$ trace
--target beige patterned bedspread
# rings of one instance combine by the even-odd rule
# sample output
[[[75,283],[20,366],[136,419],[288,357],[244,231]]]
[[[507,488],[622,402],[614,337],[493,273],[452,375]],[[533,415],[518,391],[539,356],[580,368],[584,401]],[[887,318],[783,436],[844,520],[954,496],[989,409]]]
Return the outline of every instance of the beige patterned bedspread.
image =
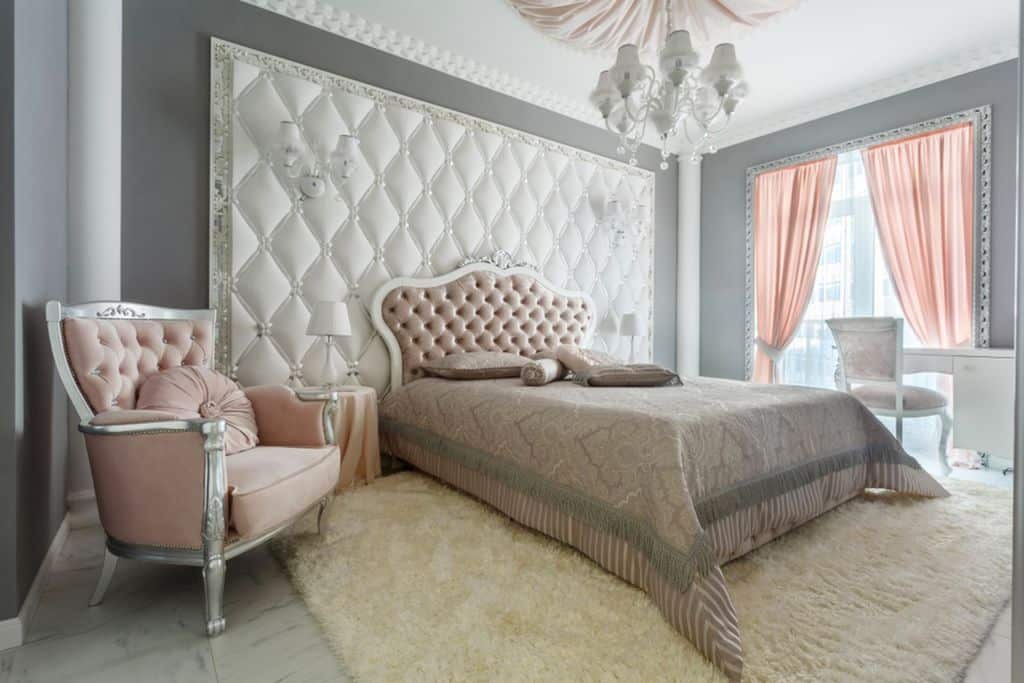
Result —
[[[405,448],[423,449],[531,497],[554,511],[625,543],[682,595],[704,576],[721,576],[717,566],[869,488],[889,488],[927,496],[948,495],[910,456],[876,418],[851,396],[833,391],[698,378],[685,380],[682,386],[643,388],[593,388],[562,381],[539,387],[524,386],[519,379],[475,381],[417,380],[389,394],[381,405],[383,448],[401,458]],[[726,649],[738,661],[740,645],[723,636],[718,642],[699,646],[715,661]],[[652,595],[660,604],[670,598]]]

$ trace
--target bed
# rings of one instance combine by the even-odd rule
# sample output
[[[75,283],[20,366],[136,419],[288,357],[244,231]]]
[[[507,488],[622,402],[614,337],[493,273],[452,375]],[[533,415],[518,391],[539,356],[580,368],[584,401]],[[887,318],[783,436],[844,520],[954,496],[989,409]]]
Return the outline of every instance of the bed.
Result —
[[[740,680],[743,667],[740,625],[720,566],[873,487],[932,497],[948,495],[857,400],[841,392],[687,377],[681,386],[649,388],[594,388],[561,381],[538,387],[525,386],[519,379],[456,381],[424,377],[420,366],[449,354],[477,351],[500,351],[531,356],[564,344],[587,345],[593,331],[594,303],[584,294],[558,289],[529,269],[470,263],[448,275],[430,279],[401,278],[382,286],[374,298],[370,314],[389,351],[392,390],[381,402],[382,450],[488,503],[519,522],[577,548],[607,570],[645,591],[668,620],[731,679]]]

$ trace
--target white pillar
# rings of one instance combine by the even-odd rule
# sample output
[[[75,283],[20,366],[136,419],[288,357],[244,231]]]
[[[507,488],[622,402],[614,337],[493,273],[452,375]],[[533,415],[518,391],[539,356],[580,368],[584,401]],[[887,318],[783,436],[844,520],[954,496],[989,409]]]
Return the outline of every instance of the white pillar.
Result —
[[[678,157],[679,170],[678,177],[678,246],[677,269],[677,368],[679,373],[686,376],[695,376],[699,374],[700,352],[700,289],[701,165],[690,161],[687,155],[683,154]]]
[[[121,295],[121,121],[122,89],[122,0],[70,0],[68,7],[68,231],[68,300],[72,303],[95,300],[119,300]],[[93,487],[82,440],[76,429],[72,435],[68,466],[68,497],[74,519],[74,506],[90,498]],[[78,416],[73,414],[71,422],[77,427]]]

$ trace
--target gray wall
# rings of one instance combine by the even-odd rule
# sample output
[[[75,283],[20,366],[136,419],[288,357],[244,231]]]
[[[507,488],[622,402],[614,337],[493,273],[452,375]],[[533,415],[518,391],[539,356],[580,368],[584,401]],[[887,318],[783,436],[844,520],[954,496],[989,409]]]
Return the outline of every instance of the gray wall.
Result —
[[[924,87],[727,148],[703,159],[701,212],[701,374],[742,379],[744,365],[745,171],[750,166],[900,126],[985,104],[992,104],[993,120],[992,169],[992,298],[991,343],[995,348],[1013,346],[1014,306],[1016,83],[1016,64],[1013,60]]]
[[[0,211],[2,216],[0,301],[1,357],[0,433],[4,440],[0,452],[0,518],[0,619],[15,617],[63,516],[67,442],[66,401],[51,360],[44,322],[44,303],[51,298],[64,298],[66,287],[66,249],[67,0],[4,0],[0,5],[0,37],[5,55],[0,61],[0,92],[6,93],[0,121],[4,142],[0,143]]]
[[[209,37],[214,36],[608,156],[615,156],[612,135],[576,121],[235,0],[134,0],[124,3],[123,232],[122,292],[126,299],[155,304],[195,307],[207,306],[208,225]],[[655,358],[663,364],[675,366],[675,284],[677,184],[675,164],[668,172],[658,172],[656,191],[655,330]],[[661,158],[649,147],[641,154],[641,166],[655,170]]]

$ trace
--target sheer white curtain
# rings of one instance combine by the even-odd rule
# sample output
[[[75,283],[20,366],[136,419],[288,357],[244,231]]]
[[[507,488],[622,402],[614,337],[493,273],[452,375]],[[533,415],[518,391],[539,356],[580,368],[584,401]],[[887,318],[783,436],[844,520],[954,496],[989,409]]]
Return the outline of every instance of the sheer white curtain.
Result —
[[[881,253],[862,158],[859,151],[839,155],[829,214],[814,289],[796,336],[783,355],[779,376],[782,383],[834,388],[836,358],[832,337],[825,322],[828,318],[850,316],[903,316]],[[905,345],[910,346],[919,345],[911,330],[905,326]]]

